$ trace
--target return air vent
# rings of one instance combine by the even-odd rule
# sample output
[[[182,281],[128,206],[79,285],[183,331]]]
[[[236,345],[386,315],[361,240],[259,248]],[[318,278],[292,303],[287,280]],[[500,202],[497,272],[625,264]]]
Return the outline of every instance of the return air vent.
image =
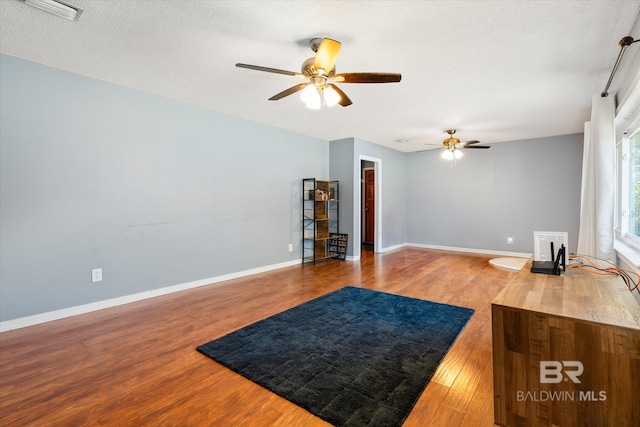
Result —
[[[84,10],[60,0],[24,0],[25,5],[26,4],[45,11],[66,19],[74,21],[78,19]]]
[[[565,247],[565,253],[569,255],[568,244],[568,232],[554,232],[534,231],[534,261],[552,261],[563,243]],[[554,250],[556,254],[551,254],[551,244],[553,241]]]

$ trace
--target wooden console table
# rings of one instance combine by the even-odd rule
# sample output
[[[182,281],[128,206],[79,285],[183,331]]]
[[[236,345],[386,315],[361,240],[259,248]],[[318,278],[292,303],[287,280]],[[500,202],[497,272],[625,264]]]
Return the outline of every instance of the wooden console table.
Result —
[[[495,424],[502,426],[541,426],[548,427],[597,426],[640,427],[640,306],[620,278],[595,275],[581,269],[568,269],[562,277],[530,273],[531,259],[492,303],[493,362],[494,370],[494,406]]]

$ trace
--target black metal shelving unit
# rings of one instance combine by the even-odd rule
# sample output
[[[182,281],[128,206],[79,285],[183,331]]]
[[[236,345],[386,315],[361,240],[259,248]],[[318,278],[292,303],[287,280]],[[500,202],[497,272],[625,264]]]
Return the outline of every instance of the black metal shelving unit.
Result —
[[[315,262],[336,258],[340,255],[330,243],[332,236],[339,233],[339,181],[324,181],[313,178],[305,178],[302,183],[302,263]]]

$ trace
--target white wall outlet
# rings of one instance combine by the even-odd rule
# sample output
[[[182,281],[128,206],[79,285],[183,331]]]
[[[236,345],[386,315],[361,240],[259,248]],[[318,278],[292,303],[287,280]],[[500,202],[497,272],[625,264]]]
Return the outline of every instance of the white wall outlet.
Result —
[[[514,243],[513,237],[509,237],[507,238],[507,242],[510,246],[511,245]]]
[[[91,282],[93,283],[102,281],[102,269],[100,268],[96,268],[98,269],[92,269],[91,272]]]
[[[290,243],[288,249],[289,247],[289,252],[293,252],[293,244]]]

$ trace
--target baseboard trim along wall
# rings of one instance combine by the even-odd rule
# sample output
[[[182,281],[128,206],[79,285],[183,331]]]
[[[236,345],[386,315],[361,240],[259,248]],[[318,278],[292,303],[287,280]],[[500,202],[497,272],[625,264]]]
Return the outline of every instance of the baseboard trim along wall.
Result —
[[[4,332],[47,322],[61,319],[117,306],[185,290],[218,283],[234,279],[301,264],[301,259],[285,262],[224,275],[151,290],[115,298],[63,309],[15,319],[0,322],[0,332]]]
[[[406,243],[401,243],[403,244],[399,244],[383,248],[380,249],[380,253],[383,253],[406,247],[410,245]]]
[[[533,254],[531,253],[526,253],[503,251],[488,250],[484,249],[468,248],[455,247],[435,245],[415,243],[404,243],[381,248],[379,253],[384,253],[407,247],[451,251],[471,253],[482,254],[505,256],[530,258]],[[361,257],[353,257],[347,256],[346,260],[354,261],[358,261]]]
[[[404,246],[411,247],[451,251],[472,253],[494,255],[506,256],[515,257],[524,257],[529,258],[534,254],[530,253],[511,252],[505,251],[499,251],[482,249],[454,247],[434,245],[414,243],[408,243]]]
[[[8,331],[82,314],[155,297],[194,288],[218,283],[234,279],[300,264],[302,260],[298,259],[285,262],[229,274],[151,290],[115,298],[49,312],[0,322],[0,332]],[[524,253],[464,248],[414,243],[406,243],[383,248],[380,253],[387,252],[405,247],[411,247],[472,253],[520,257],[530,257],[532,253]],[[358,261],[361,257],[353,257],[347,256],[348,261]]]

